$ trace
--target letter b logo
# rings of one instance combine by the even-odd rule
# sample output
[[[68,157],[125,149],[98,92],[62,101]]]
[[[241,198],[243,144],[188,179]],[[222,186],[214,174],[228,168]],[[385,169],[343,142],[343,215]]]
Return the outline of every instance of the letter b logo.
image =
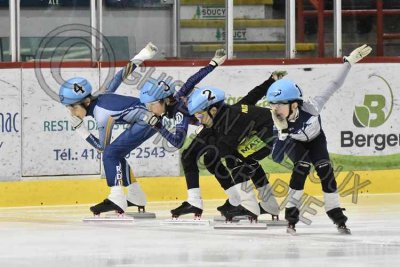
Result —
[[[364,102],[363,106],[356,106],[353,115],[353,122],[356,127],[377,127],[383,124],[386,120],[386,115],[383,110],[386,104],[386,101],[383,95],[365,95]]]

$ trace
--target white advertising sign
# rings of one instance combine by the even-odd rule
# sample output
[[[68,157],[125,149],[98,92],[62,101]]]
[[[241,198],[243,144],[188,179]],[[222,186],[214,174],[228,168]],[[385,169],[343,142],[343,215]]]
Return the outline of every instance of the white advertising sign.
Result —
[[[18,179],[23,176],[70,175],[99,174],[101,164],[98,153],[72,130],[68,120],[66,110],[58,101],[59,78],[49,69],[42,69],[40,75],[33,69],[3,69],[0,75],[1,90],[0,95],[0,149],[1,169],[0,180]],[[399,155],[400,133],[399,109],[398,95],[400,80],[398,74],[399,64],[360,64],[353,67],[343,85],[331,98],[325,106],[321,114],[323,128],[328,140],[328,148],[330,152],[344,157],[353,156],[390,156],[392,161]],[[211,85],[225,90],[227,104],[234,104],[250,90],[268,78],[271,72],[277,69],[284,69],[288,71],[288,78],[294,80],[302,88],[305,99],[317,95],[336,75],[340,68],[340,63],[326,65],[234,66],[219,67],[207,76],[197,86]],[[136,176],[178,176],[180,172],[180,153],[158,134],[130,152],[127,158]],[[201,67],[148,67],[137,69],[127,82],[122,84],[116,93],[138,97],[139,89],[146,79],[174,81],[179,87]],[[112,69],[106,68],[99,70],[95,68],[65,68],[60,72],[63,79],[78,76],[86,77],[96,90],[116,73],[120,68]],[[96,123],[91,119],[84,121],[93,134],[97,135]],[[113,139],[130,125],[114,127]],[[384,168],[386,159],[382,157],[382,162],[376,162]],[[259,103],[265,106],[265,100]]]
[[[21,116],[21,70],[19,69],[5,69],[0,72],[0,88],[1,86],[0,95],[0,180],[19,180],[21,176]]]
[[[22,155],[22,176],[60,175],[96,174],[100,173],[100,161],[97,155],[97,151],[92,147],[78,135],[73,132],[72,128],[67,116],[67,111],[65,107],[56,100],[58,97],[59,83],[53,73],[48,69],[42,69],[44,80],[38,79],[38,74],[32,69],[23,69],[22,75],[23,101],[23,131],[22,142],[23,146]],[[98,69],[71,69],[67,68],[62,70],[62,76],[64,80],[77,76],[84,77],[90,81],[94,89],[98,88]],[[97,125],[92,121],[85,121],[89,129],[95,129]]]

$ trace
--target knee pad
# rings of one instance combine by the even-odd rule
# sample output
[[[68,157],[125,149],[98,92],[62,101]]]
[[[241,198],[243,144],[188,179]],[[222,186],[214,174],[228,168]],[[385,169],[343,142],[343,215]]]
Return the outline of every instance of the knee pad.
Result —
[[[328,216],[333,222],[335,224],[339,225],[345,223],[346,223],[348,218],[343,214],[343,209],[339,207],[340,208],[335,208],[326,212]]]
[[[337,188],[337,186],[332,167],[330,161],[323,161],[321,162],[320,162],[315,165],[315,169],[321,181],[323,192],[327,193],[331,193],[336,192]]]
[[[292,208],[286,208],[285,211],[285,219],[291,224],[296,224],[299,220],[299,209],[295,207],[290,207]]]
[[[301,161],[299,161],[295,163],[292,174],[290,182],[290,188],[297,190],[303,190],[306,179],[310,172],[311,166],[311,164],[307,162]]]

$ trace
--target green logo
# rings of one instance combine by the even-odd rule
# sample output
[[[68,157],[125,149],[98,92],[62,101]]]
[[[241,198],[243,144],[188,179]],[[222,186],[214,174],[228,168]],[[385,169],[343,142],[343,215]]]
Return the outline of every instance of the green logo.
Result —
[[[382,80],[386,84],[389,89],[390,95],[390,108],[388,113],[386,114],[384,110],[386,103],[386,98],[382,95],[375,94],[365,95],[364,102],[362,106],[356,106],[353,115],[353,122],[355,126],[360,128],[371,127],[376,127],[380,126],[386,122],[390,116],[392,112],[393,106],[393,95],[392,90],[388,82],[382,77],[375,74],[371,74],[368,78],[376,77]]]

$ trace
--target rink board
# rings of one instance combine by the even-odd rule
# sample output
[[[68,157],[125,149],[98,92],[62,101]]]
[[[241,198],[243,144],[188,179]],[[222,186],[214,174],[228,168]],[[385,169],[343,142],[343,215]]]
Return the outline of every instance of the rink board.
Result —
[[[109,194],[109,190],[104,179],[95,178],[81,177],[83,179],[41,180],[33,180],[17,182],[2,182],[0,188],[0,206],[27,206],[84,204],[95,203],[102,199]],[[393,193],[400,192],[400,181],[398,178],[400,170],[384,170],[380,171],[356,171],[354,175],[349,179],[348,172],[343,172],[337,177],[337,181],[342,197],[347,195],[351,197],[357,196],[353,190],[357,184],[357,190],[358,195],[368,193]],[[185,181],[183,177],[148,177],[144,178],[137,178],[149,201],[185,200],[187,196]],[[202,190],[202,197],[205,199],[225,199],[226,195],[213,176],[205,176],[200,178],[200,186]],[[289,181],[290,173],[284,174],[271,174],[270,180],[278,196],[284,197],[287,193],[285,189]],[[322,196],[320,183],[312,183],[308,178],[305,188],[305,193],[315,196]]]

